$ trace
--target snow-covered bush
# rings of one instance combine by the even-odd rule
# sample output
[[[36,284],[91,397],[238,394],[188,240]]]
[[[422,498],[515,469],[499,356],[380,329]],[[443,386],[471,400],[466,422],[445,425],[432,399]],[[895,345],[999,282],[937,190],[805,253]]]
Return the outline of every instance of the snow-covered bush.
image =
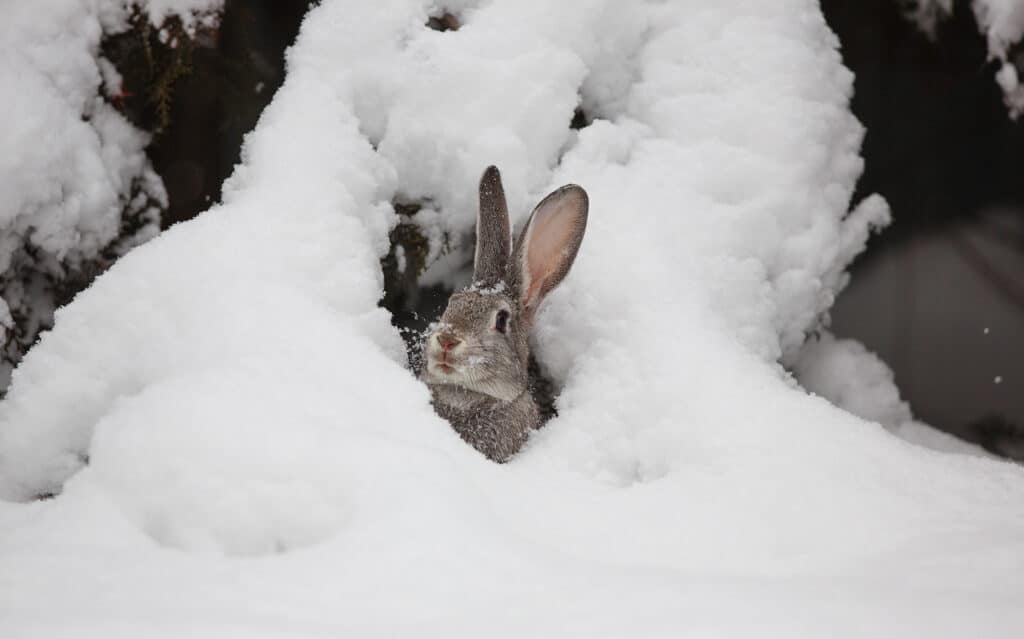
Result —
[[[995,78],[1003,92],[1005,104],[1012,118],[1018,118],[1024,111],[1024,86],[1021,76],[1024,71],[1024,57],[1017,46],[1024,35],[1024,3],[1019,0],[971,0],[970,4],[982,35],[986,38],[989,56],[1000,64]],[[932,38],[936,37],[938,24],[951,16],[954,10],[954,0],[897,0],[901,5],[907,17]]]
[[[171,14],[191,29],[201,20],[209,21],[219,3],[208,0],[152,0],[148,2],[54,0],[43,3],[6,2],[0,25],[0,144],[4,151],[0,164],[0,270],[0,389],[6,388],[10,371],[41,330],[51,326],[53,311],[127,250],[153,237],[159,229],[159,213],[167,202],[161,179],[153,172],[144,152],[149,136],[131,125],[101,94],[118,94],[118,71],[98,53],[102,37],[128,28],[128,17],[139,12],[159,26]]]
[[[459,2],[326,0],[311,11],[288,58],[288,77],[250,137],[220,205],[129,253],[57,315],[56,326],[24,360],[0,409],[0,496],[0,603],[0,620],[15,633],[234,636],[331,635],[559,636],[802,635],[1012,636],[1021,622],[1024,472],[1009,463],[927,451],[802,391],[778,362],[795,358],[845,280],[844,269],[888,211],[877,196],[850,207],[863,131],[848,109],[853,80],[814,0],[623,3],[608,0]],[[513,218],[520,223],[539,196],[568,181],[590,192],[590,222],[575,268],[538,317],[536,353],[559,389],[558,414],[508,465],[490,464],[433,414],[426,389],[406,370],[403,343],[378,304],[396,201],[423,203],[416,224],[457,241],[473,227],[476,179],[490,162],[501,166]],[[462,26],[441,32],[425,25],[444,9]],[[569,126],[579,103],[593,120],[577,132]],[[252,561],[229,561],[219,555],[267,555]]]

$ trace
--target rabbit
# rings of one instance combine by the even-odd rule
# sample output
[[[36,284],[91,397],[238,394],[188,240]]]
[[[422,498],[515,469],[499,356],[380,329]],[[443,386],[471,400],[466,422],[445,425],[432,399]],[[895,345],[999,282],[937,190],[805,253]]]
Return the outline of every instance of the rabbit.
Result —
[[[420,377],[430,388],[434,410],[467,442],[490,459],[503,464],[516,454],[541,421],[540,411],[530,391],[527,369],[530,356],[528,338],[539,308],[546,296],[567,276],[580,247],[587,223],[589,202],[586,190],[575,184],[566,185],[549,194],[535,207],[512,252],[510,225],[500,173],[495,166],[487,167],[480,181],[473,280],[470,286],[453,294],[439,322],[429,329],[424,346],[425,362]]]

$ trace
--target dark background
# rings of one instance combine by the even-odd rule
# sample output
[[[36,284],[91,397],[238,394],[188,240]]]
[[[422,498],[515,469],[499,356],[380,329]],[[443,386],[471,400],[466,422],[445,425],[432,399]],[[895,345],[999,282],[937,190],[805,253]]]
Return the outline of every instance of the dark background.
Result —
[[[893,0],[822,0],[825,17],[840,39],[844,61],[856,74],[853,111],[868,130],[863,149],[866,165],[857,197],[878,191],[892,205],[893,225],[871,241],[867,253],[857,260],[849,288],[840,296],[832,315],[835,334],[861,340],[893,369],[898,386],[919,419],[978,442],[986,437],[984,430],[1024,424],[1024,227],[1024,123],[1010,120],[993,77],[998,65],[988,60],[986,45],[967,2],[956,2],[953,18],[941,24],[933,42],[905,20]]]

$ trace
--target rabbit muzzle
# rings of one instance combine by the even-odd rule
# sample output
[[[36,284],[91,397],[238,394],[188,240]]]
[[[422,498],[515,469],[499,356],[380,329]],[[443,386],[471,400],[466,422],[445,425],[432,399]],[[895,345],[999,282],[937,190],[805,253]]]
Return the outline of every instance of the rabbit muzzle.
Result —
[[[448,381],[453,383],[458,380],[454,379],[464,366],[467,347],[465,341],[452,331],[443,330],[434,332],[427,340],[427,360],[428,372],[434,374],[441,379],[453,378]]]

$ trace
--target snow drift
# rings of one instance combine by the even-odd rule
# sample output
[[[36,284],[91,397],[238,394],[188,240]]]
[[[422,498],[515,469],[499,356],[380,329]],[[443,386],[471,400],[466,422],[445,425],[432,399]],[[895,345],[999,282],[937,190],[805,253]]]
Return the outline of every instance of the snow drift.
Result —
[[[916,447],[801,390],[777,362],[798,352],[845,281],[844,269],[889,212],[878,197],[850,209],[863,131],[847,109],[853,81],[815,2],[685,1],[633,5],[596,1],[446,3],[463,27],[443,34],[423,27],[436,4],[418,0],[369,3],[326,0],[309,13],[288,60],[288,78],[250,137],[221,205],[133,251],[72,302],[15,373],[9,396],[0,406],[0,496],[0,620],[15,635],[298,636],[350,634],[672,636],[689,631],[715,634],[1009,636],[1024,619],[1018,603],[1024,592],[1024,472],[1010,464]],[[394,199],[429,201],[434,225],[458,237],[472,227],[476,179],[489,162],[501,166],[514,222],[550,188],[571,181],[586,186],[592,203],[588,233],[571,275],[551,297],[537,324],[536,353],[559,387],[558,414],[508,466],[488,463],[433,414],[426,389],[405,369],[402,343],[378,302]],[[578,102],[595,120],[577,133],[568,127]],[[53,500],[14,503],[57,492]]]

